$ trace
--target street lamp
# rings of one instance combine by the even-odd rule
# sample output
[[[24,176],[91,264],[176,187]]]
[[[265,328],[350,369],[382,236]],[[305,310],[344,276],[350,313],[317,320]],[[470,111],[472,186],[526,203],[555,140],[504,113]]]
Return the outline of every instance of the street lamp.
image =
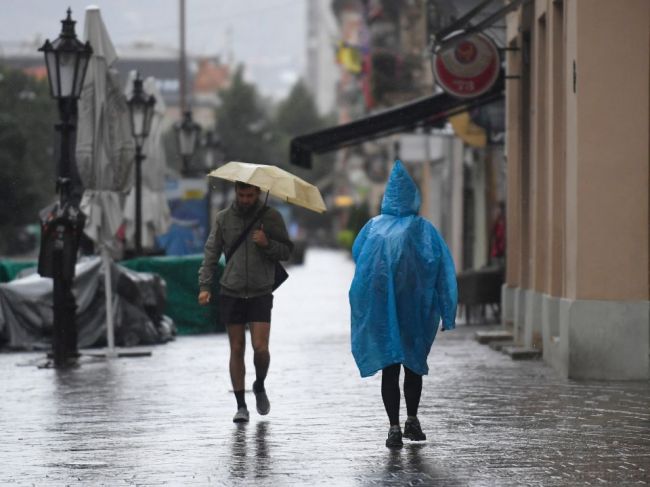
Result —
[[[71,10],[70,7],[67,11],[67,18],[61,21],[62,25],[62,31],[59,37],[52,43],[47,39],[39,51],[44,52],[51,96],[59,100],[64,99],[78,99],[81,92],[89,60],[93,51],[88,41],[84,44],[77,39],[74,27],[76,22],[71,19]]]
[[[85,219],[72,198],[72,187],[71,180],[75,140],[74,136],[77,113],[77,101],[80,96],[92,49],[88,41],[84,44],[77,39],[70,9],[67,9],[67,19],[62,20],[62,32],[54,42],[47,40],[39,50],[44,53],[51,96],[58,101],[60,121],[55,128],[61,133],[60,144],[60,157],[58,163],[56,188],[60,198],[56,209],[51,211],[43,225],[43,239],[39,256],[39,272],[42,276],[53,278],[53,331],[52,348],[55,367],[67,367],[77,358],[77,333],[75,321],[76,302],[71,290],[74,277],[77,250]]]
[[[138,72],[135,77],[132,95],[128,101],[130,116],[131,132],[136,144],[136,151],[135,212],[135,246],[136,256],[142,255],[142,239],[141,235],[142,215],[142,162],[146,157],[142,151],[144,143],[150,132],[156,100],[154,96],[146,94],[143,88],[143,82]]]
[[[201,127],[192,120],[192,112],[188,110],[184,114],[182,122],[175,124],[175,128],[177,137],[177,146],[183,161],[183,166],[184,172],[188,172],[191,160],[197,148]]]

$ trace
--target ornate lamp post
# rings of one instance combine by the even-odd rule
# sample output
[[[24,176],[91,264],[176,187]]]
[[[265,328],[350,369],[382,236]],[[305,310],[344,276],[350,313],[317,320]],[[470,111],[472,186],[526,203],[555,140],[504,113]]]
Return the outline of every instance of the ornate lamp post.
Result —
[[[55,127],[62,133],[61,144],[61,153],[58,170],[57,189],[63,202],[69,196],[71,169],[70,135],[75,129],[74,123],[77,113],[77,101],[80,96],[89,60],[93,52],[89,42],[83,43],[77,39],[74,26],[76,22],[71,19],[71,10],[67,9],[67,19],[62,20],[62,31],[59,37],[52,43],[47,39],[39,51],[44,52],[49,82],[50,95],[58,101],[61,122]]]
[[[52,349],[55,367],[64,367],[72,364],[77,355],[77,336],[75,320],[76,305],[71,291],[79,239],[83,229],[84,217],[79,211],[71,197],[72,167],[74,163],[74,135],[77,112],[77,101],[80,96],[92,49],[88,41],[84,44],[77,39],[70,9],[67,10],[67,19],[62,20],[62,32],[54,42],[47,40],[38,51],[44,52],[51,96],[58,101],[60,121],[55,127],[61,134],[56,186],[59,197],[58,207],[49,215],[48,220],[44,225],[44,237],[39,258],[39,273],[43,276],[53,278],[53,312],[54,316]]]
[[[175,124],[178,148],[183,161],[183,169],[186,174],[189,171],[191,159],[196,151],[198,145],[201,128],[198,124],[193,121],[192,116],[192,112],[188,110],[184,114],[182,122]]]
[[[144,143],[150,132],[156,100],[152,95],[147,96],[143,88],[143,82],[138,72],[134,83],[132,96],[128,101],[130,115],[131,131],[135,141],[136,147],[135,213],[135,249],[137,257],[142,255],[142,238],[141,234],[142,218],[142,162],[146,158],[142,150]]]

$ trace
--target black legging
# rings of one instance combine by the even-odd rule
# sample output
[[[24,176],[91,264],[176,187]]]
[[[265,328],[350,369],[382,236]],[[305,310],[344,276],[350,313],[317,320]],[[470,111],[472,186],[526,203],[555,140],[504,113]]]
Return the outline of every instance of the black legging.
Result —
[[[399,386],[399,379],[401,364],[397,363],[384,368],[382,372],[382,378],[381,391],[384,404],[391,426],[399,424],[400,391]],[[417,416],[418,409],[422,390],[422,376],[417,374],[404,366],[405,373],[404,386],[404,394],[406,402],[408,416]]]

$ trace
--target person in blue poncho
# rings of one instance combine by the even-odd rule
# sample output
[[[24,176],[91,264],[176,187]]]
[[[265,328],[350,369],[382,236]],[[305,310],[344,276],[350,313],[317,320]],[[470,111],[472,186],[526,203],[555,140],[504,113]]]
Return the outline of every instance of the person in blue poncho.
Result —
[[[422,388],[422,376],[428,373],[427,358],[441,320],[443,331],[455,328],[457,288],[454,264],[446,243],[432,224],[418,215],[420,207],[420,195],[416,185],[399,159],[391,172],[381,206],[381,214],[371,219],[359,232],[352,249],[356,269],[349,293],[351,309],[351,332],[352,352],[362,377],[368,377],[382,370],[381,394],[390,423],[386,447],[397,448],[403,445],[399,417],[400,396],[399,379],[401,365],[405,369],[404,390],[408,416],[404,428],[404,437],[417,441],[425,440],[417,415]]]

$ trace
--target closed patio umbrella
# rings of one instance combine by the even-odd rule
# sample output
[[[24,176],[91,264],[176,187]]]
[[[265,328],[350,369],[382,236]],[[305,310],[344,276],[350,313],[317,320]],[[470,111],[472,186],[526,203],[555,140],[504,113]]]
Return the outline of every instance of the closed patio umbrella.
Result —
[[[123,204],[125,192],[132,186],[131,171],[135,153],[135,147],[129,130],[129,113],[126,98],[120,89],[117,74],[112,68],[117,59],[116,51],[97,7],[87,7],[84,28],[84,40],[89,41],[93,49],[79,104],[76,158],[79,171],[85,189],[80,206],[87,217],[84,233],[95,242],[100,250],[104,264],[106,297],[107,339],[110,354],[114,354],[114,342],[110,264],[112,257],[118,251],[116,233],[123,220]]]

